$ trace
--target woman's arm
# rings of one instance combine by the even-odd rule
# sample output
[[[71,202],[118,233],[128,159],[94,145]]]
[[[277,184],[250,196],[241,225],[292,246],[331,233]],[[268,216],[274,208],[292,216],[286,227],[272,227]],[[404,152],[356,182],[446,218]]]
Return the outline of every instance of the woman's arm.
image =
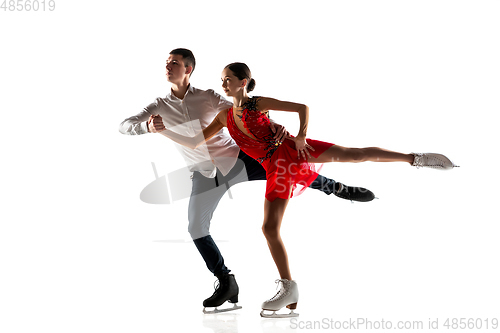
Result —
[[[307,129],[309,118],[309,109],[306,105],[298,103],[288,102],[278,100],[271,98],[263,97],[258,100],[258,109],[263,111],[270,110],[284,111],[295,112],[299,113],[300,125],[299,134],[298,132],[297,137],[306,137]]]
[[[309,110],[308,106],[303,104],[290,102],[281,101],[276,99],[264,97],[258,100],[257,107],[260,111],[271,110],[296,112],[299,114],[300,124],[299,134],[292,140],[295,141],[298,157],[302,156],[305,160],[306,156],[311,157],[309,153],[308,149],[315,150],[307,144],[306,140],[306,136],[309,118]]]
[[[196,148],[211,138],[216,134],[226,125],[225,116],[227,116],[227,110],[222,110],[210,124],[204,130],[193,137],[189,137],[181,135],[170,130],[166,129],[157,133],[159,133],[167,137],[180,144],[192,149]]]

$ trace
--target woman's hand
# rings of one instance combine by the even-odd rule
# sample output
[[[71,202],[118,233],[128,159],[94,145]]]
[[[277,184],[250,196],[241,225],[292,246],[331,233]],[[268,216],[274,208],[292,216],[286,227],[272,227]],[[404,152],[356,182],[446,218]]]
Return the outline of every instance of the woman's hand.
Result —
[[[307,145],[306,138],[304,137],[293,137],[295,138],[291,138],[295,143],[297,152],[297,156],[300,160],[301,157],[305,159],[306,159],[306,156],[310,158],[312,158],[312,157],[309,152],[309,148],[313,151],[315,150],[313,147],[308,144]]]

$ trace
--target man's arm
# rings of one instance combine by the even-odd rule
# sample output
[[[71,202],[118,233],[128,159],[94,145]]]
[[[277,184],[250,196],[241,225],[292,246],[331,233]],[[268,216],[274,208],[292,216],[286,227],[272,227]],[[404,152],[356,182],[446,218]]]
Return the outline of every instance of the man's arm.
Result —
[[[174,132],[170,130],[165,128],[162,123],[161,116],[151,116],[152,131],[160,134],[180,144],[192,149],[195,149],[204,143],[218,133],[222,128],[226,126],[225,120],[227,116],[227,109],[219,113],[214,119],[211,124],[204,129],[199,133],[193,137],[188,137]],[[161,124],[159,127],[154,126],[157,122]]]
[[[126,119],[119,125],[119,129],[120,133],[127,135],[139,135],[149,133],[148,125],[148,121],[151,115],[155,115],[154,111],[158,106],[156,102],[146,107],[143,111],[136,115]]]

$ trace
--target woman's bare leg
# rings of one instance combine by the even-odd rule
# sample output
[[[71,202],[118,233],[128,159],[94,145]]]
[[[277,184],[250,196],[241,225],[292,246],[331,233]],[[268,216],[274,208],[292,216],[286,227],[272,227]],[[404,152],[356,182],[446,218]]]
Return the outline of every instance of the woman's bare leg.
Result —
[[[289,199],[280,199],[278,198],[273,201],[265,200],[264,211],[264,221],[262,229],[267,241],[271,253],[279,272],[281,278],[284,279],[292,280],[288,262],[287,252],[280,236],[280,230],[281,224],[286,207],[288,203]]]
[[[412,164],[414,160],[414,154],[405,154],[376,147],[358,148],[350,148],[334,145],[321,154],[318,158],[309,158],[308,161],[314,163],[343,162],[354,162],[354,163],[367,161],[378,162],[406,162]]]

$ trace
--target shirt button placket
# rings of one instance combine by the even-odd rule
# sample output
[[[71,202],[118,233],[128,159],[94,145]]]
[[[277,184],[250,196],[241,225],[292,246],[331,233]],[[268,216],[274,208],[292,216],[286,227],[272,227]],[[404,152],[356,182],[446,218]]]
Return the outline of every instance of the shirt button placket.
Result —
[[[188,124],[189,133],[190,135],[194,135],[195,134],[194,131],[188,111],[186,103],[185,103],[183,99],[181,102],[181,107],[183,111],[186,124]]]

